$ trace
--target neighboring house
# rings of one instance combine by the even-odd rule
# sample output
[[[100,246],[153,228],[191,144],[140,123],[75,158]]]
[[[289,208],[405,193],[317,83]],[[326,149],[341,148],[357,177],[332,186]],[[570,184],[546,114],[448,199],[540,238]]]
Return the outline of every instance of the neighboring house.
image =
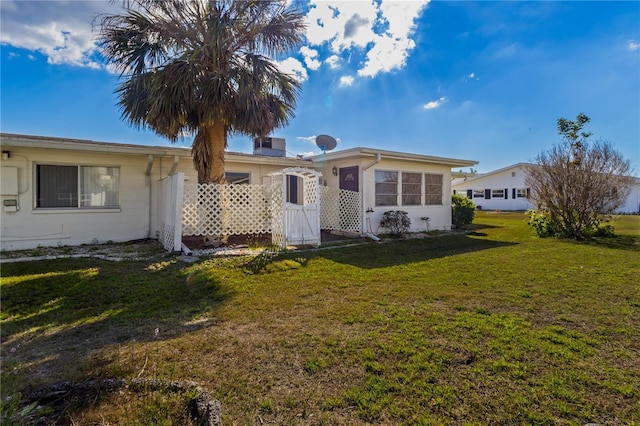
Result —
[[[160,225],[158,221],[160,180],[181,171],[189,183],[197,182],[197,174],[193,166],[190,148],[174,146],[162,147],[99,142],[83,140],[10,134],[0,134],[3,155],[1,163],[1,197],[2,203],[0,236],[2,250],[14,250],[56,245],[75,245],[94,242],[119,242],[147,238],[158,238]],[[314,169],[322,173],[319,184],[362,193],[362,212],[357,212],[362,219],[361,233],[385,232],[378,226],[383,213],[388,210],[406,210],[411,220],[411,232],[432,229],[451,229],[451,168],[471,167],[478,162],[364,148],[357,148],[327,153],[310,158],[285,157],[284,141],[274,139],[274,145],[256,145],[254,154],[226,152],[226,179],[231,183],[270,184],[274,172],[289,168]],[[287,198],[300,198],[301,188],[295,188],[296,179],[287,184]]]
[[[522,211],[534,208],[533,204],[529,201],[530,191],[525,182],[527,171],[525,170],[533,165],[526,163],[519,163],[487,173],[465,178],[456,178],[451,182],[453,193],[466,196],[474,202],[478,209],[487,210]]]
[[[624,204],[617,210],[617,213],[626,214],[640,214],[640,178],[634,176],[634,183],[632,186]]]
[[[529,199],[530,191],[525,182],[528,168],[537,165],[526,163],[518,163],[488,173],[462,178],[455,178],[451,184],[453,193],[467,196],[475,203],[478,209],[488,210],[521,211],[536,208]],[[640,213],[640,178],[634,178],[635,182],[624,204],[615,213],[634,214]]]
[[[332,152],[312,157],[315,167],[323,173],[323,184],[332,187],[360,192],[363,196],[362,202],[363,216],[363,231],[375,234],[389,231],[377,228],[385,211],[398,210],[406,211],[411,221],[410,232],[423,231],[429,229],[447,230],[451,228],[451,168],[470,167],[476,165],[476,161],[446,158],[367,148],[353,148],[345,150]],[[421,218],[429,218],[428,222]]]

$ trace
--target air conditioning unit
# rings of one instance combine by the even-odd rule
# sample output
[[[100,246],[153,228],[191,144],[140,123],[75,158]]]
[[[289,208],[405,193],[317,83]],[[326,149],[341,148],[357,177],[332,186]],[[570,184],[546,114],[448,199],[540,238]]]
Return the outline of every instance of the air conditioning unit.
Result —
[[[254,139],[254,155],[259,155],[275,157],[286,157],[286,143],[284,138],[264,137],[266,138],[258,138]]]

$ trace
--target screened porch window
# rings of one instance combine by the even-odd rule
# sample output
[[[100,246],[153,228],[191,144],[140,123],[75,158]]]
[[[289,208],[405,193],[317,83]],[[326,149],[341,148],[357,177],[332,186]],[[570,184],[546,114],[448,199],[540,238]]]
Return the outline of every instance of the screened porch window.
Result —
[[[443,205],[443,175],[439,174],[425,174],[425,205]]]
[[[398,193],[398,172],[394,171],[375,171],[375,202],[376,206],[380,206],[397,205],[398,199],[397,195]]]
[[[421,201],[422,173],[416,173],[402,172],[402,205],[420,205]]]
[[[119,177],[120,171],[119,167],[88,166],[36,165],[36,208],[119,208]]]

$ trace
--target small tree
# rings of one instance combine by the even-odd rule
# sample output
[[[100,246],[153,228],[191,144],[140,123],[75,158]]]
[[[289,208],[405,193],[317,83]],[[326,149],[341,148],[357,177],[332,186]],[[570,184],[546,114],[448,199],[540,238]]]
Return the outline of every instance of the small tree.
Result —
[[[452,223],[455,229],[459,229],[463,228],[474,220],[475,214],[475,205],[472,200],[464,196],[457,194],[452,194]]]
[[[406,211],[396,210],[386,211],[383,215],[380,225],[381,226],[388,229],[393,236],[399,237],[406,233],[410,227],[411,221]]]
[[[601,216],[612,213],[624,203],[633,183],[630,163],[616,150],[610,142],[601,140],[592,144],[587,140],[592,134],[581,131],[585,124],[590,121],[589,117],[581,113],[575,121],[562,118],[558,120],[558,131],[562,138],[561,142],[549,150],[538,155],[535,162],[537,166],[529,168],[526,183],[531,189],[531,199],[540,211],[536,213],[539,220],[549,221],[544,227],[546,232],[539,235],[582,239],[596,231],[599,225]]]

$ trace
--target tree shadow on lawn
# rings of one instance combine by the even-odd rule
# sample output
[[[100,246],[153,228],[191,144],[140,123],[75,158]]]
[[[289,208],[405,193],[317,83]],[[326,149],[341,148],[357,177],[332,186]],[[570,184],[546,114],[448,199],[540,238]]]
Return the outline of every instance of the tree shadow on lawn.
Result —
[[[232,295],[231,291],[224,288],[218,280],[202,272],[186,273],[185,265],[168,262],[154,266],[139,262],[112,262],[87,259],[59,260],[8,264],[2,266],[2,327],[1,331],[3,364],[17,367],[16,384],[18,388],[26,386],[34,377],[38,382],[49,383],[60,380],[78,379],[84,361],[89,361],[110,345],[136,343],[165,339],[208,326],[207,321],[192,321],[201,315],[212,311]],[[6,367],[2,379],[8,379]],[[27,381],[18,385],[18,377]]]
[[[313,256],[321,256],[336,262],[350,265],[365,269],[384,268],[403,264],[412,263],[449,256],[471,252],[515,245],[518,243],[496,241],[472,237],[465,234],[460,234],[416,239],[389,240],[382,243],[375,243],[314,252]]]
[[[578,244],[582,244],[600,246],[614,249],[640,252],[640,235],[616,235],[611,237],[592,238],[592,239],[581,241],[577,241]]]

